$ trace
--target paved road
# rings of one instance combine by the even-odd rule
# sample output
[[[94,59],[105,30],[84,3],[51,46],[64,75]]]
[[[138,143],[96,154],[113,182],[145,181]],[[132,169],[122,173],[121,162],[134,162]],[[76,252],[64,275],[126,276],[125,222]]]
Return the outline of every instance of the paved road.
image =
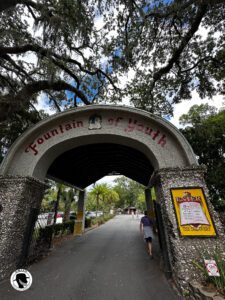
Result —
[[[85,235],[66,242],[57,249],[47,258],[36,264],[32,265],[29,269],[33,277],[33,283],[30,289],[24,292],[16,292],[10,285],[8,280],[0,285],[0,300],[7,300],[21,299],[25,300],[71,300],[136,300],[148,299],[161,300],[173,300],[180,299],[168,283],[159,267],[159,255],[157,252],[157,245],[155,240],[154,247],[155,247],[154,260],[150,260],[146,252],[145,245],[139,233],[139,220],[134,219],[130,216],[121,215],[116,217],[100,227],[86,233]]]

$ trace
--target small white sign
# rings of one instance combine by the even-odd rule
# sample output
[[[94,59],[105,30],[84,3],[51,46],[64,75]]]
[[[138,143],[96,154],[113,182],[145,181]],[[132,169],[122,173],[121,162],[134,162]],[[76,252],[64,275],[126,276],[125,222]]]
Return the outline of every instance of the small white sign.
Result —
[[[220,275],[217,265],[215,260],[204,260],[207,271],[209,276],[214,276],[219,277]]]

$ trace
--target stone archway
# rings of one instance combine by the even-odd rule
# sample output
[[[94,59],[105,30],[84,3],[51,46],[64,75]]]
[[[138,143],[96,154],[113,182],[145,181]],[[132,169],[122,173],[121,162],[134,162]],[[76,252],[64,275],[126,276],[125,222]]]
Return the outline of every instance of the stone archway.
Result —
[[[2,278],[16,268],[21,256],[24,238],[31,225],[32,211],[40,206],[40,202],[45,186],[44,181],[45,177],[51,177],[82,188],[108,174],[114,168],[121,168],[119,172],[147,186],[155,186],[157,194],[157,200],[161,207],[163,223],[163,229],[168,251],[169,262],[175,279],[182,285],[195,275],[194,267],[192,263],[198,252],[205,248],[214,249],[216,245],[222,246],[223,231],[220,222],[207,199],[209,209],[217,231],[217,237],[213,239],[208,237],[197,237],[193,238],[180,236],[174,208],[170,192],[172,188],[190,188],[197,187],[202,188],[208,200],[208,192],[204,179],[204,170],[198,165],[194,154],[189,144],[179,131],[170,123],[161,118],[137,109],[117,106],[94,105],[67,111],[53,116],[40,122],[25,132],[13,145],[1,165],[0,182],[1,226],[0,257],[3,262],[1,273]],[[105,160],[99,149],[103,149],[108,155]],[[92,157],[91,163],[98,162],[90,168],[90,162],[84,157]],[[78,172],[67,172],[69,167],[78,170]],[[112,155],[112,164],[106,164]],[[90,171],[98,167],[98,173]],[[81,175],[80,169],[86,170]],[[114,156],[118,152],[122,156]]]

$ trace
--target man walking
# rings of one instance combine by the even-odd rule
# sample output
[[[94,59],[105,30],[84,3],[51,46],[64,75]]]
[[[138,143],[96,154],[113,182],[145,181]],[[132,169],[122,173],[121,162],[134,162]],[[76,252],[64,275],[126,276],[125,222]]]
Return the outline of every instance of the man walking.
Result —
[[[146,242],[147,246],[147,250],[149,255],[151,259],[153,259],[152,250],[152,240],[153,234],[152,225],[153,225],[152,221],[148,218],[147,211],[146,212],[145,210],[144,215],[141,219],[140,224],[140,231],[144,238]]]

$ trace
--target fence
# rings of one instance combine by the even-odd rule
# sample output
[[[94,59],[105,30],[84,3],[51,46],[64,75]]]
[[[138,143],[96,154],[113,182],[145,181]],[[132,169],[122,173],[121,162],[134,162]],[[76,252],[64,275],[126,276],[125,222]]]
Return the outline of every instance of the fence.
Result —
[[[52,227],[54,219],[54,213],[52,212],[47,213],[43,210],[41,210],[37,216],[36,214],[36,220],[32,235],[31,236],[29,243],[29,248],[26,255],[26,263],[28,264],[42,256],[48,253],[49,249],[51,246],[52,237],[53,233],[53,227]]]

